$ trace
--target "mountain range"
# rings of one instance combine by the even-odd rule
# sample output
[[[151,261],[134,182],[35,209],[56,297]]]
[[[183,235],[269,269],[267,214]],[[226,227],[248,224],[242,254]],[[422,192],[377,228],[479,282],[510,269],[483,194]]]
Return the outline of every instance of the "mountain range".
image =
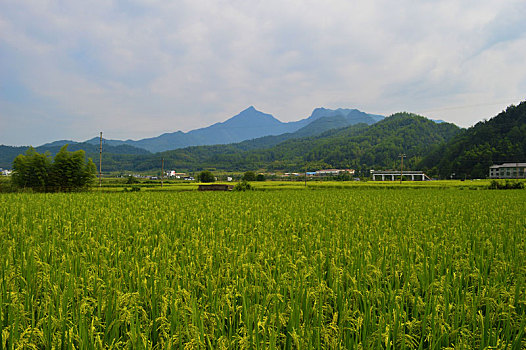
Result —
[[[329,128],[346,126],[359,123],[372,124],[384,118],[383,116],[365,113],[356,109],[338,109],[334,110],[322,108],[316,108],[308,118],[290,122],[282,122],[270,114],[263,113],[251,106],[224,122],[216,123],[207,127],[193,130],[186,133],[180,131],[169,133],[165,133],[160,136],[138,140],[120,140],[104,139],[105,144],[115,146],[124,144],[154,152],[158,152],[194,146],[234,143],[270,135],[277,135],[294,132],[318,120],[315,130],[325,130]],[[96,145],[100,143],[100,139],[96,137],[85,142]]]
[[[157,158],[162,155],[166,166],[178,169],[197,170],[209,168],[229,171],[236,170],[240,171],[261,169],[268,171],[302,171],[306,166],[314,170],[326,168],[352,168],[364,172],[372,168],[392,168],[398,166],[398,154],[405,153],[407,166],[414,166],[427,154],[439,146],[447,142],[462,130],[452,123],[437,123],[424,117],[408,113],[397,113],[373,124],[359,123],[344,127],[331,129],[319,134],[301,136],[306,128],[301,129],[294,133],[256,139],[234,144],[192,147],[163,152]],[[142,160],[134,165],[139,169],[158,168],[158,160],[142,156]]]
[[[166,167],[186,171],[199,171],[205,169],[214,169],[224,171],[236,171],[257,170],[270,172],[275,171],[293,171],[312,170],[335,167],[356,169],[358,175],[367,176],[370,169],[392,169],[400,166],[399,154],[405,154],[404,166],[408,169],[422,170],[433,176],[448,178],[453,174],[458,178],[484,178],[488,176],[489,165],[505,162],[525,162],[526,155],[526,100],[516,106],[511,106],[493,118],[482,121],[467,129],[463,129],[453,124],[435,121],[410,113],[396,113],[373,124],[361,123],[340,127],[341,116],[336,115],[321,117],[295,132],[263,137],[232,144],[188,147],[145,156],[108,155],[104,162],[115,169],[134,169],[140,171],[159,169],[159,158],[164,158]],[[325,130],[320,130],[315,123],[320,123]]]
[[[270,115],[258,111],[251,107],[224,122],[186,133],[176,132],[155,138],[133,141],[105,140],[102,166],[105,172],[116,171],[159,171],[161,157],[165,160],[165,168],[191,172],[206,169],[229,171],[259,170],[264,171],[299,171],[309,168],[343,167],[355,169],[365,177],[370,169],[391,169],[399,166],[399,153],[408,155],[403,165],[410,169],[423,170],[434,176],[449,178],[454,172],[457,177],[475,178],[486,177],[489,165],[500,162],[524,162],[526,155],[526,101],[516,106],[512,106],[492,119],[478,123],[467,129],[462,129],[453,124],[432,120],[410,113],[397,113],[388,117],[377,116],[350,109],[315,109],[310,117],[292,123],[283,123]],[[259,134],[252,128],[243,133],[243,126],[256,125],[266,132],[278,133],[227,144],[196,145],[153,153],[137,146],[146,144],[155,145],[154,141],[167,140],[178,135],[202,135],[218,133],[224,139],[249,138]],[[36,147],[37,152],[56,153],[63,144],[70,143],[69,150],[84,149],[88,157],[99,159],[99,138],[82,143],[63,140]],[[17,154],[24,153],[27,147],[0,146],[0,167],[9,168]],[[221,142],[220,136],[210,137],[209,142]]]
[[[372,168],[376,169],[397,167],[399,162],[398,153],[406,153],[408,158],[404,162],[408,167],[412,167],[426,155],[441,145],[447,142],[461,130],[458,126],[448,123],[437,123],[421,116],[407,113],[398,113],[373,124],[360,123],[338,128],[334,128],[318,133],[310,124],[292,133],[268,136],[232,144],[220,145],[193,146],[147,155],[103,154],[103,168],[107,171],[159,171],[162,157],[166,169],[174,169],[184,172],[193,172],[205,169],[225,171],[244,171],[248,170],[267,171],[302,171],[306,166],[315,170],[334,167],[339,168],[354,168],[362,175]]]
[[[268,147],[288,139],[316,135],[328,130],[360,123],[371,124],[383,119],[384,116],[366,113],[355,109],[339,109],[316,108],[309,117],[291,122],[281,122],[273,116],[259,111],[252,106],[221,123],[217,123],[207,127],[193,130],[186,133],[179,131],[171,133],[165,133],[159,136],[137,140],[125,140],[103,139],[103,154],[124,155],[142,155],[193,146],[236,143],[257,138],[259,142],[244,144],[248,147]],[[65,144],[69,145],[68,150],[73,151],[83,148],[89,156],[94,157],[99,151],[100,137],[95,137],[83,142],[78,142],[70,140],[59,140],[36,147],[37,152],[43,153],[48,152],[53,155]],[[25,152],[30,147],[26,146],[12,146],[0,145],[0,167],[10,168],[13,160],[17,155]]]

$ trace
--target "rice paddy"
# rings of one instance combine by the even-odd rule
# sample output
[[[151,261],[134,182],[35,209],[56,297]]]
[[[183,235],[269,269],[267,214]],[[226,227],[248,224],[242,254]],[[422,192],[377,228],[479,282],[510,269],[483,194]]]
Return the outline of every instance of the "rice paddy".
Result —
[[[525,190],[496,191],[423,188],[394,190],[369,188],[340,190],[322,188],[314,190],[294,190],[238,192],[179,192],[159,191],[127,193],[11,194],[0,195],[0,348],[71,349],[125,348],[136,349],[240,349],[307,348],[390,349],[526,349],[526,194]]]

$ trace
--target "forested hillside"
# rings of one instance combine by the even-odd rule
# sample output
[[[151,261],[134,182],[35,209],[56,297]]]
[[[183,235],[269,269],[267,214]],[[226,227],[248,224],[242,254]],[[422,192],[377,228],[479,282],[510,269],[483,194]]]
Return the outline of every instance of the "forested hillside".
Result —
[[[68,150],[73,151],[81,150],[85,151],[87,157],[98,158],[99,156],[99,146],[87,143],[77,143],[73,141],[55,141],[55,142],[40,146],[35,148],[36,152],[43,153],[49,152],[52,157],[60,150],[63,145],[68,144]],[[120,158],[121,155],[124,158],[132,158],[137,155],[147,155],[151,153],[146,150],[128,145],[121,145],[115,146],[107,145],[103,145],[104,153],[114,154]],[[29,147],[27,146],[21,146],[19,147],[0,145],[0,167],[2,168],[11,169],[13,161],[17,155],[24,154]]]
[[[380,169],[397,168],[399,164],[399,154],[407,154],[405,163],[408,168],[414,167],[422,157],[432,150],[435,146],[450,139],[461,130],[456,126],[448,123],[438,124],[423,117],[408,113],[398,113],[371,126],[356,134],[349,134],[346,129],[330,138],[321,140],[305,154],[306,161],[313,161],[320,160],[329,165],[336,167],[351,167],[357,169],[367,170],[371,168]]]
[[[419,166],[428,168],[430,172],[438,174],[444,178],[454,177],[459,178],[484,178],[488,176],[489,168],[492,164],[508,162],[526,162],[526,100],[517,106],[511,106],[490,120],[480,122],[460,133],[448,143],[436,149],[423,159]]]
[[[315,170],[323,168],[352,168],[357,170],[360,175],[367,176],[370,169],[391,169],[400,167],[399,153],[406,154],[405,169],[418,168],[428,154],[439,154],[435,151],[459,133],[461,129],[453,124],[445,123],[436,123],[423,117],[408,113],[398,113],[371,125],[363,123],[326,131],[318,135],[312,135],[321,130],[310,125],[293,133],[264,137],[257,139],[228,145],[196,146],[153,154],[126,145],[105,147],[103,154],[103,172],[120,171],[159,171],[163,157],[165,169],[174,169],[182,171],[198,171],[204,169],[213,169],[229,171],[262,170],[267,171],[292,171]],[[87,144],[74,144],[69,147],[73,150],[84,147],[88,157],[98,159],[98,146]],[[332,116],[327,120],[320,119],[320,123],[325,127],[342,123],[341,116]],[[60,148],[60,143],[46,147],[52,153]],[[16,149],[20,153],[26,150]],[[39,152],[46,151],[38,148]]]
[[[198,170],[210,168],[233,171],[240,171],[260,169],[270,171],[296,171],[332,167],[357,169],[365,174],[370,169],[395,168],[399,166],[399,154],[405,152],[407,168],[414,167],[434,147],[446,142],[461,130],[453,124],[443,123],[438,124],[423,117],[407,113],[398,113],[372,125],[360,124],[328,131],[320,135],[286,140],[276,145],[253,149],[250,141],[237,144],[225,145],[192,147],[165,152],[145,157],[124,158],[120,156],[111,156],[105,163],[105,168],[118,166],[122,169],[149,170],[159,168],[161,157],[165,159],[165,167],[183,170]],[[253,140],[256,144],[265,145],[261,140]],[[268,139],[268,143],[273,143]]]

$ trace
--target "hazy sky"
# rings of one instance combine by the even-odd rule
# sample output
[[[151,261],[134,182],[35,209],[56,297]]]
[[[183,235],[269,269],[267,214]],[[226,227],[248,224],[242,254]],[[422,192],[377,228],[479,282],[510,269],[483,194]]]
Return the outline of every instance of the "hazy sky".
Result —
[[[366,112],[388,115],[400,111],[409,111],[467,126],[492,117],[510,105],[526,99],[526,1],[486,0],[441,1],[379,0],[361,1],[333,0],[319,1],[257,0],[171,1],[165,0],[91,1],[0,0],[0,145],[37,145],[59,139],[86,140],[103,131],[105,137],[115,139],[137,139],[179,130],[187,131],[225,120],[251,105],[285,122],[306,118],[315,107],[339,108],[357,108]]]

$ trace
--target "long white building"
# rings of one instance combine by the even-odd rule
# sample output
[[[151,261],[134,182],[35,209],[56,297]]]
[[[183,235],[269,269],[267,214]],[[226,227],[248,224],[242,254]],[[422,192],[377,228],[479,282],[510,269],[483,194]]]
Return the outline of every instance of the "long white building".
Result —
[[[375,181],[381,180],[382,181],[394,181],[398,178],[399,179],[402,174],[401,170],[378,171],[372,170],[370,172],[372,176],[372,180]],[[413,181],[420,181],[431,180],[423,171],[416,171],[406,170],[408,171],[403,171],[403,175],[405,178],[409,178]]]
[[[498,165],[492,165],[489,170],[489,177],[493,179],[505,179],[522,178],[526,178],[526,163],[520,163],[506,163]]]
[[[355,173],[355,170],[353,169],[325,169],[323,170],[319,170],[315,172],[315,175],[320,176],[335,176],[343,173],[347,173],[351,174],[351,175]]]

